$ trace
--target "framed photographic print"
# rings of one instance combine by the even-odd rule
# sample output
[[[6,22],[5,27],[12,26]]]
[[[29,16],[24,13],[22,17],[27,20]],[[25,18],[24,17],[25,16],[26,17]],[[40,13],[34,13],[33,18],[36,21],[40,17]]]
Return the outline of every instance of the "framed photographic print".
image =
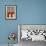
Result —
[[[5,18],[9,20],[15,20],[16,18],[16,5],[6,5],[6,9],[5,7],[6,13]]]

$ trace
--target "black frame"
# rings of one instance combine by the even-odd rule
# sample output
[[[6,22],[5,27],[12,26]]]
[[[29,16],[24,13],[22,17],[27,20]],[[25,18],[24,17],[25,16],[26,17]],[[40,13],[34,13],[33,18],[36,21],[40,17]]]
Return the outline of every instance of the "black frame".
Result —
[[[16,20],[17,18],[17,6],[15,5],[5,5],[5,20]],[[6,16],[6,7],[8,7],[9,6],[15,6],[16,8],[16,18],[14,19],[7,19]]]

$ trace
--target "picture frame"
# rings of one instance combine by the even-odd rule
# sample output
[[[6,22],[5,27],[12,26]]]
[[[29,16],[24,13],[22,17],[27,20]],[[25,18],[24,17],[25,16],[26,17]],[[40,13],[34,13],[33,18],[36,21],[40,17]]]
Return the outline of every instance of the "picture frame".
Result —
[[[18,41],[20,44],[21,40],[31,40],[31,41],[46,41],[46,24],[18,24]],[[22,31],[27,31],[28,30],[28,33],[26,33],[26,35],[23,35],[25,33],[23,32],[23,34],[22,34]],[[24,36],[29,36],[26,38]],[[35,34],[36,36],[34,36]],[[32,32],[34,32],[32,33]],[[38,37],[40,37],[38,38]],[[28,35],[27,35],[28,34]],[[38,35],[39,35],[39,36]],[[33,36],[33,37],[32,36]],[[36,36],[37,36],[37,37]],[[32,37],[32,38],[31,38]],[[33,39],[34,38],[34,39]]]
[[[17,16],[16,18],[16,5],[5,5],[5,19],[8,20],[16,20]]]

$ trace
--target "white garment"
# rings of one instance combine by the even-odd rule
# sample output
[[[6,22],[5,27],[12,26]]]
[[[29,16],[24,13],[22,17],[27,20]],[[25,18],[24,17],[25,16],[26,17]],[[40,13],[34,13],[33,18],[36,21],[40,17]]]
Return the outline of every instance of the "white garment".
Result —
[[[42,35],[32,35],[32,41],[36,41],[41,40],[39,41],[44,40],[45,40],[44,36]]]
[[[29,30],[21,30],[22,34],[21,40],[23,38],[27,38],[28,36],[27,37],[28,31]]]

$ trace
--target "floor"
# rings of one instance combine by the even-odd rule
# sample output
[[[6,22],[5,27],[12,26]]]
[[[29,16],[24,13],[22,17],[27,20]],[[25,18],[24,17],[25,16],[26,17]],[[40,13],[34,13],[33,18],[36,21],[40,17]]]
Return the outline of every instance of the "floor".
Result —
[[[31,40],[25,41],[26,40],[21,40],[19,44],[9,45],[12,46],[46,46],[46,42],[44,41],[36,41],[32,42]],[[0,46],[8,46],[8,44],[0,44]]]
[[[46,42],[44,41],[36,41],[32,42],[31,40],[25,41],[26,40],[21,40],[20,45],[21,46],[46,46]]]
[[[0,46],[8,46],[8,44],[0,44]],[[18,44],[13,44],[15,45],[9,45],[12,46],[18,46]]]

